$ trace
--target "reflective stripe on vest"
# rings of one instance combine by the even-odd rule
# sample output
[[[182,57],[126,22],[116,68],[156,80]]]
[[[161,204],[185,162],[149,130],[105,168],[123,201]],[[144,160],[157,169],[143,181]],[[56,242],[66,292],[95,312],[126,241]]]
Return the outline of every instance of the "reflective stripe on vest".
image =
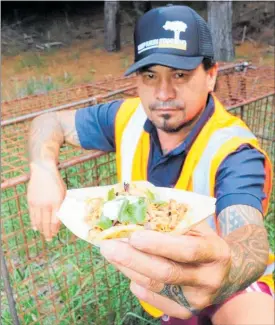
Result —
[[[134,158],[135,153],[138,142],[143,131],[144,124],[147,118],[146,114],[141,103],[140,103],[138,107],[133,114],[124,130],[121,142],[121,182],[130,182],[132,178],[132,169]]]
[[[274,261],[272,264],[268,265],[266,269],[265,270],[264,275],[272,274],[273,273],[275,269],[275,266]],[[270,252],[270,256],[272,254],[271,250]]]
[[[218,151],[221,146],[228,141],[236,136],[249,139],[257,139],[250,130],[244,128],[239,126],[230,126],[232,127],[222,128],[217,130],[212,134],[204,151],[193,173],[193,191],[201,194],[209,196],[211,195],[210,182],[210,174],[211,164],[215,155]],[[212,216],[207,219],[208,224],[213,230],[217,231],[216,227],[215,216]]]
[[[256,137],[247,129],[237,126],[233,126],[231,127],[219,129],[212,134],[206,147],[193,173],[193,190],[198,193],[208,196],[211,195],[210,190],[210,170],[214,155],[218,152],[219,148],[227,141],[237,136],[244,138],[252,138],[256,139]],[[207,173],[204,171],[209,171]]]

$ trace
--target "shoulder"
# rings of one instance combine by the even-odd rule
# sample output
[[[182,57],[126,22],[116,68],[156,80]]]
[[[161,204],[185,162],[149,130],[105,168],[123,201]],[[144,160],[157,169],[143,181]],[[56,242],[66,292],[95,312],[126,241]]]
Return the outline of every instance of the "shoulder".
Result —
[[[81,144],[83,148],[88,149],[97,149],[105,151],[113,151],[115,146],[114,141],[114,127],[117,114],[120,108],[124,101],[123,99],[119,100],[115,100],[79,109],[76,113],[75,118],[75,124],[79,139]]]
[[[227,157],[219,167],[216,175],[215,190],[215,195],[217,199],[217,215],[224,209],[232,205],[246,205],[258,209],[262,214],[262,202],[265,198],[264,187],[265,180],[264,155],[258,150],[247,145],[244,145]]]

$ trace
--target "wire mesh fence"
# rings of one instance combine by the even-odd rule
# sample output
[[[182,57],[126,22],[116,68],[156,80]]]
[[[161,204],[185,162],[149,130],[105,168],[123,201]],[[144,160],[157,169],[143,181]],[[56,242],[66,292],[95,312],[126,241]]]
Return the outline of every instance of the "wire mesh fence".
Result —
[[[30,113],[38,112],[48,107],[54,107],[66,104],[72,105],[75,101],[85,100],[90,99],[93,104],[97,99],[103,97],[107,94],[111,93],[118,89],[121,93],[121,89],[125,89],[125,93],[133,87],[134,77],[128,77],[120,78],[107,78],[98,82],[89,84],[85,84],[70,88],[56,91],[51,91],[45,94],[29,96],[21,99],[17,99],[9,101],[4,101],[2,104],[3,114],[2,118],[3,120],[24,115]]]
[[[128,289],[128,281],[101,257],[97,249],[85,242],[78,239],[63,227],[56,238],[50,243],[45,242],[43,238],[30,227],[26,197],[27,184],[24,182],[6,189],[2,192],[2,244],[17,308],[17,313],[22,324],[119,324],[128,312],[137,310],[140,315],[140,309],[137,302]],[[99,154],[87,161],[70,166],[61,169],[61,175],[67,183],[68,189],[89,186],[116,183],[116,173],[114,155]],[[4,309],[2,316],[4,324],[9,324],[9,311]]]
[[[115,99],[116,95],[120,98],[124,96],[136,96],[135,77],[115,78],[107,79],[94,83],[81,85],[74,87],[57,91],[52,91],[46,94],[30,96],[20,99],[2,102],[2,119],[1,126],[11,122],[13,118],[27,119],[29,114],[39,113],[48,109],[70,109],[85,105],[93,104],[104,101],[109,98]],[[273,68],[266,66],[255,67],[245,62],[241,62],[236,64],[223,64],[219,69],[219,75],[217,85],[217,93],[225,105],[232,105],[251,98],[260,96],[274,90],[274,81],[275,73]]]
[[[130,293],[128,281],[99,255],[98,249],[78,239],[63,226],[53,242],[45,242],[40,234],[32,230],[30,226],[26,196],[28,177],[28,166],[26,144],[29,125],[32,118],[29,114],[34,113],[40,114],[43,108],[52,108],[56,105],[68,105],[64,109],[75,109],[95,103],[121,98],[136,96],[134,80],[129,78],[122,78],[103,83],[94,88],[90,85],[81,87],[82,91],[77,94],[79,88],[57,92],[47,96],[35,96],[18,101],[6,102],[2,108],[5,116],[1,139],[2,150],[1,155],[2,166],[1,203],[2,249],[5,259],[19,323],[29,325],[65,324],[93,325],[126,324],[124,325],[159,323],[143,313],[136,298]],[[218,83],[217,95],[232,113],[240,116],[256,134],[274,162],[275,106],[274,81],[274,71],[268,68],[239,71],[234,68],[221,70]],[[61,174],[69,189],[99,185],[114,184],[117,180],[116,176],[115,155],[111,153],[107,154],[97,151],[87,151],[67,145],[61,148],[59,166]],[[11,312],[7,304],[7,297],[3,294],[2,321],[4,325],[13,324]],[[265,84],[254,82],[259,76]],[[272,203],[274,212],[274,192]],[[9,120],[12,118],[20,118],[20,120]],[[101,86],[102,92],[98,93]],[[248,98],[253,95],[253,99]]]

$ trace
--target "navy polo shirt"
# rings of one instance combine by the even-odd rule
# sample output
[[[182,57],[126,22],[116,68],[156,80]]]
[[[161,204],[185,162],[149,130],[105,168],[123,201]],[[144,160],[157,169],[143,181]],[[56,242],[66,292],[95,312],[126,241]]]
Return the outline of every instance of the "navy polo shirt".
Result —
[[[263,154],[248,145],[243,145],[225,159],[220,166],[216,175],[215,196],[217,200],[216,205],[216,213],[218,214],[225,208],[229,206],[239,204],[248,205],[256,208],[262,212],[262,201],[265,197],[263,189],[265,179],[264,160]],[[160,145],[156,129],[149,119],[145,123],[144,128],[150,135],[150,150],[148,166],[148,180],[156,186],[173,187],[176,183],[189,150],[201,129],[212,115],[214,110],[214,102],[210,95],[206,108],[192,130],[182,144],[167,154],[163,154]],[[80,109],[76,113],[76,128],[82,148],[88,149],[98,149],[104,151],[111,152],[115,152],[115,122],[116,114],[124,100],[116,100],[111,102]]]

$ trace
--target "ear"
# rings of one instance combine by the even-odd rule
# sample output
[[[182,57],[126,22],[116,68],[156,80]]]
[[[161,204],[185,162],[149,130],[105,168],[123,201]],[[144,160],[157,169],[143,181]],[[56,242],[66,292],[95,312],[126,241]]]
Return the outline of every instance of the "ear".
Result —
[[[209,93],[214,91],[215,86],[218,72],[218,65],[217,63],[207,71],[207,85]]]

